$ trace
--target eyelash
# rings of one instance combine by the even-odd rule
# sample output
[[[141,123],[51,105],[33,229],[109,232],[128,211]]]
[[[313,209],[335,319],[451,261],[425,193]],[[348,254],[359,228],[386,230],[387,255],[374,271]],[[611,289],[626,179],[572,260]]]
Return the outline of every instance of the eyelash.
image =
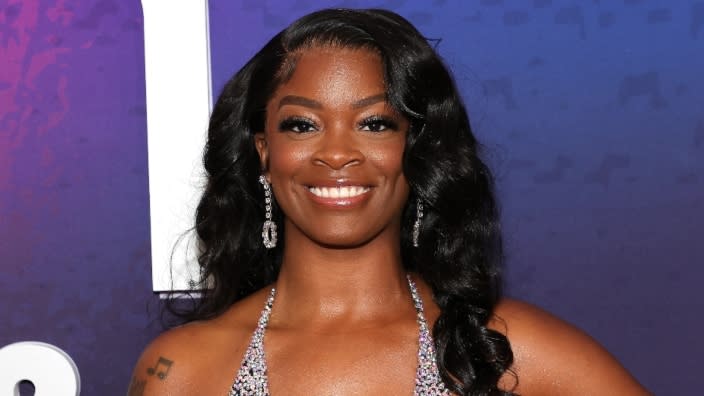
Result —
[[[280,122],[279,127],[279,131],[289,131],[297,133],[304,133],[311,132],[317,130],[317,125],[311,120],[307,118],[303,117],[291,117],[287,118]],[[297,128],[300,130],[295,130]]]
[[[388,117],[377,115],[368,117],[358,123],[358,128],[365,131],[374,132],[383,132],[389,130],[395,131],[398,130],[398,123]],[[316,131],[318,128],[317,124],[313,121],[304,117],[290,117],[280,122],[279,127],[279,131],[288,131],[298,133],[307,133]]]
[[[375,115],[367,118],[361,121],[358,125],[360,129],[369,128],[369,132],[382,132],[387,130],[396,131],[398,130],[398,123],[393,120],[389,118],[384,116]],[[376,126],[376,128],[372,129],[372,126]],[[379,127],[384,129],[378,129]]]

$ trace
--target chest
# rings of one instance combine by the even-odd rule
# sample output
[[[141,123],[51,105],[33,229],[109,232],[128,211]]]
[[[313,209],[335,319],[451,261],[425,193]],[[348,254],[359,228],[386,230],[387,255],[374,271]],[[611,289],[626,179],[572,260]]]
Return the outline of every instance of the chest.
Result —
[[[440,377],[436,363],[434,345],[424,313],[422,301],[412,279],[407,277],[416,312],[415,321],[409,316],[403,320],[380,322],[394,325],[380,326],[378,320],[368,322],[376,324],[371,328],[358,322],[351,328],[338,320],[331,323],[333,328],[323,327],[324,331],[314,330],[317,326],[302,326],[306,331],[281,328],[268,328],[275,292],[273,288],[253,335],[229,395],[268,396],[272,394],[303,395],[315,394],[336,395],[369,394],[402,394],[432,396],[449,394]]]
[[[331,335],[317,334],[279,334],[273,330],[266,338],[266,360],[268,368],[268,386],[272,395],[308,395],[399,394],[413,395],[418,359],[418,336],[417,328],[405,328],[368,330]]]

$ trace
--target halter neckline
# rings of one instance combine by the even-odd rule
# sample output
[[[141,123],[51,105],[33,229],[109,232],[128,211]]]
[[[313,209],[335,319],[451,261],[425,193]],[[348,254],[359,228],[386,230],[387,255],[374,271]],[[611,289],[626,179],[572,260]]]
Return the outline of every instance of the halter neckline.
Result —
[[[272,288],[244,356],[236,377],[228,396],[269,396],[266,358],[263,345],[265,331],[269,321],[277,289]],[[407,279],[416,312],[416,317],[419,328],[419,346],[417,355],[418,361],[415,382],[414,396],[449,396],[450,392],[446,388],[440,376],[436,361],[435,350],[429,327],[425,318],[423,304],[414,281],[407,274]]]

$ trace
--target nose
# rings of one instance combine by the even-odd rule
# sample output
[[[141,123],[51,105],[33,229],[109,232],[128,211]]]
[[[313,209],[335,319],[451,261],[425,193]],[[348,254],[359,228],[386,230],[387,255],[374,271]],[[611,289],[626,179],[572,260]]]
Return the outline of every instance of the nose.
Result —
[[[364,156],[359,146],[359,143],[354,135],[354,131],[340,127],[327,129],[320,139],[317,149],[313,155],[313,160],[316,165],[326,166],[335,170],[340,170],[346,167],[361,164],[364,160]]]

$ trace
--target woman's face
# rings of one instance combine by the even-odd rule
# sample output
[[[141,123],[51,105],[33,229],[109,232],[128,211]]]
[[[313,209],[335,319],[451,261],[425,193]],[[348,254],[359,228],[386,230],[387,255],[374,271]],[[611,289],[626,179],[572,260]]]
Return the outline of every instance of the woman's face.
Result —
[[[291,243],[302,237],[328,247],[351,247],[361,245],[377,238],[399,239],[401,213],[410,191],[402,171],[402,159],[409,122],[404,117],[392,109],[387,101],[381,61],[378,55],[371,51],[323,47],[308,49],[301,53],[291,78],[279,87],[267,105],[265,131],[256,135],[256,146],[278,204],[285,214],[287,243]]]

